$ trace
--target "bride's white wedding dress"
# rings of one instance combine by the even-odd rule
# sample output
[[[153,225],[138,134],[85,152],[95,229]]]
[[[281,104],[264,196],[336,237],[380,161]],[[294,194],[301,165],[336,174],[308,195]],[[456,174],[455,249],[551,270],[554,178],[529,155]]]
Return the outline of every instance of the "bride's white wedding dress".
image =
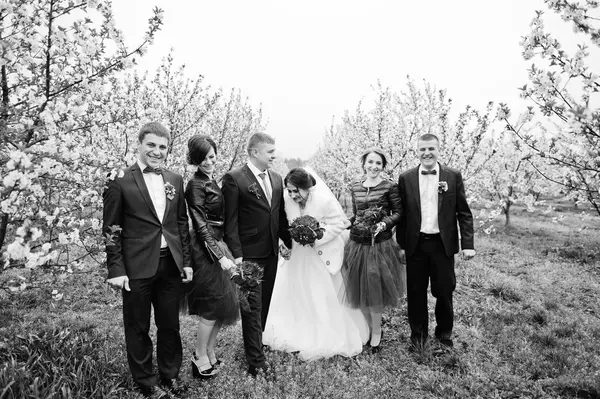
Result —
[[[360,311],[346,307],[340,301],[344,294],[344,287],[340,271],[343,256],[344,242],[340,234],[348,225],[348,221],[336,199],[326,187],[317,187],[322,184],[319,179],[317,185],[311,189],[304,211],[286,194],[285,199],[285,209],[290,222],[303,214],[311,215],[321,222],[321,226],[325,228],[324,237],[316,242],[314,247],[304,246],[294,242],[289,260],[280,259],[268,316],[263,334],[263,343],[276,350],[291,352],[299,352],[299,357],[306,360],[312,360],[329,357],[336,355],[353,356],[360,353],[369,336],[367,323]]]

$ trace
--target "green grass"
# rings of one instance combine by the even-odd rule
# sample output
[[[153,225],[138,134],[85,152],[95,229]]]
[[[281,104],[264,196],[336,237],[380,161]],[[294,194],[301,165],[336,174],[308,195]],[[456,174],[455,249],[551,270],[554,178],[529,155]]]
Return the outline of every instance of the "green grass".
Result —
[[[409,352],[405,305],[387,311],[384,317],[383,350],[376,355],[365,352],[353,358],[338,357],[307,363],[290,354],[271,351],[266,355],[274,370],[272,377],[254,379],[246,375],[240,324],[224,329],[219,338],[217,354],[224,362],[220,375],[213,380],[202,382],[191,379],[189,362],[197,321],[191,316],[181,317],[184,359],[181,377],[192,385],[188,398],[453,398],[600,398],[600,218],[582,215],[576,211],[562,212],[560,221],[553,218],[558,214],[530,213],[514,208],[510,226],[505,228],[498,218],[497,231],[493,236],[478,235],[476,239],[477,257],[469,261],[457,260],[457,288],[455,294],[455,350],[441,353],[432,345],[417,353]],[[69,277],[58,283],[65,297],[58,302],[49,294],[57,285],[1,298],[0,303],[0,398],[136,397],[125,359],[120,296],[104,284],[104,269]],[[435,325],[431,311],[431,327]],[[434,303],[430,296],[430,310]]]

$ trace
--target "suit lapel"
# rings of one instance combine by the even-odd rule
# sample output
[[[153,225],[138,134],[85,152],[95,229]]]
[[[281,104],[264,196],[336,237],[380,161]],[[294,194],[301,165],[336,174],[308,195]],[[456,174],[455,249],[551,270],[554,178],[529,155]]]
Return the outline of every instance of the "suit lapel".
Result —
[[[152,213],[158,221],[158,216],[150,196],[142,174],[143,173],[136,162],[131,168],[134,179],[143,198],[150,209]]]
[[[269,207],[269,204],[264,191],[261,185],[254,174],[247,165],[244,165],[242,169],[250,182],[249,186],[253,184],[256,184],[259,193],[261,197],[259,200],[262,203],[267,207]]]
[[[275,203],[276,199],[278,201],[281,196],[279,192],[283,189],[280,185],[280,180],[275,178],[274,179],[273,173],[269,169],[268,172],[272,190],[271,205],[271,209],[275,208]]]
[[[163,213],[163,218],[162,223],[164,223],[164,222],[167,217],[171,204],[171,203],[174,199],[172,200],[167,197],[165,192],[165,202],[166,200],[164,215]],[[165,185],[169,183],[174,187],[175,187],[172,182],[170,182],[167,176],[167,172],[163,169],[161,173],[162,174],[163,182]],[[177,194],[178,193],[174,194],[177,195]]]
[[[447,176],[447,171],[443,168],[441,164],[439,164],[439,168],[440,172],[439,177],[439,182],[445,181],[447,182],[448,181]],[[442,204],[444,197],[443,193],[438,188],[438,214],[439,216],[441,210]]]
[[[420,168],[416,167],[413,172],[409,175],[409,183],[412,185],[411,190],[414,196],[414,200],[417,205],[417,207],[420,214],[421,211],[421,198],[420,196],[419,177],[418,173]]]

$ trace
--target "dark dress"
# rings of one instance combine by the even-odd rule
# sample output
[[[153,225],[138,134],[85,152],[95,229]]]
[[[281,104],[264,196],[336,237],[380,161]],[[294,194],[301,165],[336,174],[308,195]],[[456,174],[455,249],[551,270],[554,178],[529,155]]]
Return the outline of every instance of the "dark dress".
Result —
[[[342,271],[346,286],[346,302],[352,307],[381,313],[386,306],[396,306],[399,298],[404,296],[406,288],[406,273],[404,265],[400,261],[400,246],[392,239],[393,229],[400,219],[402,208],[401,201],[396,184],[388,180],[384,180],[375,186],[367,188],[363,186],[363,181],[353,183],[350,190],[352,199],[353,215],[350,219],[352,223],[349,240],[345,247]],[[375,222],[370,223],[364,220],[376,209],[380,209],[377,213],[382,216],[372,218],[386,223],[386,229],[378,234],[373,241],[369,227]]]
[[[230,279],[229,273],[221,268],[218,261],[223,255],[233,260],[232,256],[223,240],[223,194],[216,182],[198,170],[188,183],[185,192],[185,196],[193,229],[191,236],[192,265],[194,269],[194,277],[187,295],[187,303],[190,314],[201,316],[206,319],[220,321],[223,325],[234,324],[239,317],[239,299],[237,286]]]

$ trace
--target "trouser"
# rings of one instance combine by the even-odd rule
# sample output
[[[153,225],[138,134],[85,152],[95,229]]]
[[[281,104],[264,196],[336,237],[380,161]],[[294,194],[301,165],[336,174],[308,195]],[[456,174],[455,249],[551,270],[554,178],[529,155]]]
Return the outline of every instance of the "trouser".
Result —
[[[162,378],[172,379],[178,376],[182,361],[182,347],[179,329],[179,304],[182,285],[180,273],[171,255],[167,252],[166,256],[161,256],[156,274],[152,278],[129,280],[131,291],[122,290],[123,302],[123,314],[128,363],[134,382],[144,389],[156,385],[157,380],[152,368],[153,344],[149,335],[151,308],[154,307],[154,317],[157,328],[157,360],[159,372]]]

